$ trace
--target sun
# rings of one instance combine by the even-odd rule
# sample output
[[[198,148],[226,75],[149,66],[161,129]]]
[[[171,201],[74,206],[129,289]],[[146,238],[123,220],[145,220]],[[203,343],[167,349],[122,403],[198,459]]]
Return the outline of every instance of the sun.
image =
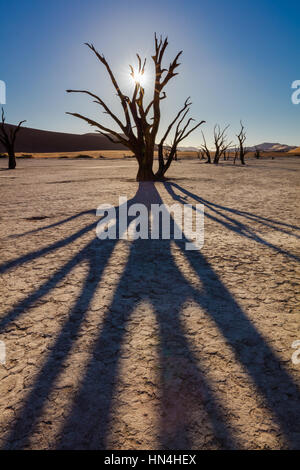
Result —
[[[134,83],[138,84],[142,87],[144,87],[147,82],[147,76],[143,73],[136,71],[134,71],[132,75],[131,73],[131,79],[132,79]]]

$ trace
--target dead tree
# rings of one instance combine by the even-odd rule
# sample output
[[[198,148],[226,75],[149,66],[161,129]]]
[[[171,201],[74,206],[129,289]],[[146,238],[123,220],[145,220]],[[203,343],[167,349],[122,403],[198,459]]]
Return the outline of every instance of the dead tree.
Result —
[[[23,123],[27,121],[23,120],[16,126],[14,126],[8,129],[5,123],[5,117],[4,110],[2,107],[2,117],[0,129],[0,141],[4,147],[6,152],[8,155],[8,169],[15,169],[16,165],[15,149],[15,145],[16,137]]]
[[[261,155],[260,151],[256,146],[255,148],[255,154],[254,155],[256,159],[260,159]]]
[[[234,165],[235,165],[237,158],[239,155],[239,148],[237,147],[235,147],[233,154],[234,158],[233,161]]]
[[[229,160],[229,154],[228,150],[232,144],[232,141],[228,142],[224,143],[224,144],[221,149],[221,157],[222,155],[224,156],[224,160]]]
[[[231,145],[231,142],[227,143],[227,137],[225,133],[229,126],[228,124],[222,131],[219,125],[215,125],[214,130],[214,134],[215,152],[213,164],[218,164],[220,159],[222,155],[226,153],[227,148]]]
[[[229,161],[230,159],[231,152],[230,147],[230,145],[233,143],[231,142],[227,144],[225,150],[224,148],[223,157],[224,161]]]
[[[211,152],[208,148],[205,137],[203,132],[201,130],[203,140],[203,144],[201,145],[201,149],[202,149],[204,153],[207,158],[207,161],[205,163],[211,164]]]
[[[237,136],[239,143],[239,157],[242,165],[245,165],[245,156],[247,152],[247,151],[244,146],[244,145],[246,138],[246,134],[242,121],[240,121],[241,127],[240,133]]]
[[[137,53],[138,66],[135,70],[130,64],[130,74],[134,83],[134,89],[131,97],[127,96],[122,92],[114,75],[105,57],[98,52],[91,43],[87,45],[106,69],[120,101],[123,111],[123,121],[109,109],[102,99],[95,94],[85,90],[67,90],[67,92],[76,92],[88,94],[110,117],[119,128],[118,132],[78,113],[68,113],[87,122],[96,129],[113,143],[120,143],[132,151],[138,163],[137,181],[151,181],[162,178],[173,161],[179,143],[204,122],[202,121],[191,127],[192,118],[183,123],[191,104],[188,99],[169,126],[159,145],[159,168],[155,175],[153,171],[154,151],[161,118],[160,101],[166,98],[165,88],[169,81],[177,75],[176,69],[179,65],[178,60],[182,52],[181,50],[166,69],[162,64],[165,52],[168,45],[168,40],[162,38],[158,39],[155,33],[155,51],[152,57],[155,68],[155,73],[152,98],[148,104],[144,104],[145,90],[141,82],[145,72],[146,58],[143,62]],[[174,130],[176,124],[175,133],[168,158],[165,163],[163,156],[163,145],[165,140]]]
[[[230,159],[230,150],[229,148],[232,143],[232,142],[225,147],[228,147],[224,150],[223,154],[223,157],[224,161],[229,161]]]
[[[197,158],[200,160],[204,160],[205,158],[205,153],[203,149],[201,147],[197,152]]]

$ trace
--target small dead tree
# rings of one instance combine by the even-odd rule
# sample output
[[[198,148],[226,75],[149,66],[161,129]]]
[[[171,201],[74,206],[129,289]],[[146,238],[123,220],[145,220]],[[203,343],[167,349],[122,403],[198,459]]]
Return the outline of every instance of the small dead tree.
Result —
[[[232,144],[232,140],[231,142],[227,144],[225,150],[224,148],[223,157],[224,161],[229,161],[231,156],[232,150],[230,147]]]
[[[155,51],[152,57],[155,69],[152,98],[148,104],[144,104],[145,90],[142,83],[145,72],[146,58],[143,62],[137,53],[137,69],[130,65],[130,74],[134,83],[132,97],[127,96],[122,92],[114,75],[105,57],[98,52],[92,44],[86,44],[105,67],[118,96],[123,110],[125,122],[112,112],[100,97],[86,90],[67,90],[67,92],[85,93],[91,97],[117,125],[120,131],[118,132],[78,113],[67,113],[84,120],[92,126],[98,127],[98,132],[102,134],[112,142],[122,144],[132,151],[138,163],[137,181],[151,181],[163,178],[175,157],[178,144],[205,121],[202,121],[192,127],[189,127],[192,121],[191,117],[185,124],[184,120],[191,104],[188,99],[169,126],[159,145],[159,168],[155,175],[153,171],[154,151],[161,118],[160,101],[166,98],[165,87],[177,74],[176,70],[179,65],[178,60],[182,52],[181,50],[166,69],[162,64],[165,52],[168,45],[168,40],[162,38],[158,39],[155,33]],[[163,144],[176,124],[175,133],[167,161],[163,157]]]
[[[221,156],[223,155],[225,161],[230,159],[229,158],[230,152],[228,150],[232,144],[232,141],[225,143],[224,145],[221,149]]]
[[[19,122],[17,126],[12,127],[8,129],[5,123],[6,119],[5,118],[4,110],[2,107],[2,118],[0,128],[0,141],[4,147],[6,152],[8,155],[8,169],[15,169],[16,165],[15,148],[15,143],[17,135],[23,123],[27,121],[24,120]]]
[[[228,124],[222,131],[219,125],[215,125],[214,130],[214,134],[215,152],[213,164],[218,164],[220,159],[222,155],[226,153],[227,148],[231,145],[231,142],[227,143],[227,137],[225,133],[229,126]]]
[[[236,163],[236,161],[239,155],[239,148],[237,147],[236,146],[233,152],[233,158],[234,156],[233,160],[234,166]]]
[[[255,148],[255,154],[254,155],[256,159],[260,159],[261,155],[260,151],[256,146]]]
[[[229,152],[228,147],[231,145],[228,145],[227,149],[225,149],[223,153],[223,157],[224,161],[229,161],[230,157],[230,150]]]
[[[205,160],[205,153],[203,149],[201,147],[197,152],[197,158],[200,160]]]
[[[246,134],[245,129],[243,125],[242,121],[240,121],[241,129],[239,133],[237,136],[239,143],[239,157],[242,165],[245,165],[245,156],[247,152],[247,151],[244,146],[244,144],[246,140]]]
[[[203,151],[205,156],[207,157],[207,161],[204,163],[211,164],[211,152],[208,147],[206,141],[205,137],[203,132],[201,130],[203,140],[203,144],[201,146],[202,151]]]

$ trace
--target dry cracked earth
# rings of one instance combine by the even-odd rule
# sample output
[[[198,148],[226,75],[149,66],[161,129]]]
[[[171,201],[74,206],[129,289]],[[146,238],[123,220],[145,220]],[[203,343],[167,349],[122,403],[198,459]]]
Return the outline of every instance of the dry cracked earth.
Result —
[[[16,171],[6,171],[4,159],[0,164],[1,243],[0,336],[6,347],[6,363],[0,365],[0,448],[5,449],[273,449],[300,448],[300,363],[292,342],[300,339],[299,304],[299,239],[300,235],[299,182],[300,158],[276,158],[272,160],[249,161],[246,168],[225,163],[216,168],[194,160],[174,162],[167,183],[139,184],[134,181],[136,166],[132,160],[20,160]],[[96,208],[104,202],[118,207],[120,196],[127,196],[129,203],[205,204],[205,243],[200,251],[187,251],[183,240],[99,240],[96,236]]]

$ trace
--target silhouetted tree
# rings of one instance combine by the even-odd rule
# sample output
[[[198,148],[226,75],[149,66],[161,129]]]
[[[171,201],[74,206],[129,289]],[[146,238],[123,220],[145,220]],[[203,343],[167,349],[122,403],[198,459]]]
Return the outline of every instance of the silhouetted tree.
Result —
[[[255,148],[255,154],[254,155],[256,159],[260,159],[261,155],[260,151],[256,146]]]
[[[16,165],[15,150],[14,151],[15,145],[16,137],[23,123],[27,121],[23,120],[16,126],[14,126],[9,129],[5,123],[5,117],[4,110],[2,107],[2,116],[0,130],[0,141],[4,147],[8,155],[8,169],[15,169]]]
[[[235,147],[233,154],[234,159],[233,160],[234,166],[239,155],[239,148],[237,147]]]
[[[247,152],[247,151],[244,146],[244,145],[246,138],[246,134],[244,126],[243,127],[242,121],[240,121],[241,127],[240,133],[237,135],[239,143],[239,157],[242,165],[245,165],[245,156]]]
[[[200,160],[204,160],[205,158],[205,153],[203,149],[201,147],[197,152],[197,158]]]
[[[201,130],[203,140],[203,144],[201,145],[201,149],[202,149],[207,158],[207,161],[205,163],[211,164],[211,152],[208,148],[205,137],[203,132]]]
[[[137,181],[153,180],[162,178],[173,161],[179,143],[204,122],[203,120],[190,128],[191,118],[184,122],[191,104],[188,99],[169,126],[160,142],[158,150],[159,156],[159,168],[155,175],[153,171],[154,150],[161,117],[160,102],[166,98],[165,88],[169,81],[179,73],[175,72],[179,65],[178,60],[182,52],[181,50],[167,68],[163,67],[162,62],[168,43],[167,38],[158,40],[155,33],[155,52],[152,57],[155,68],[155,74],[153,88],[153,96],[150,102],[145,106],[144,101],[145,90],[141,83],[145,72],[146,58],[143,62],[137,53],[138,65],[136,71],[130,64],[130,73],[134,83],[134,89],[131,97],[127,96],[122,92],[110,67],[104,56],[99,53],[92,44],[86,44],[105,67],[120,100],[124,115],[125,122],[121,121],[109,108],[100,97],[86,90],[67,90],[67,92],[78,92],[87,94],[93,98],[96,103],[100,105],[119,127],[122,132],[117,132],[89,118],[77,113],[68,113],[85,121],[99,129],[98,131],[114,143],[121,143],[132,151],[138,162],[139,167],[137,175]],[[176,124],[175,131],[168,160],[164,162],[163,153],[163,144]]]
[[[227,142],[227,137],[225,133],[229,126],[230,125],[226,126],[222,131],[219,125],[215,125],[214,130],[214,134],[215,152],[213,164],[218,164],[220,159],[222,155],[226,153],[227,148],[231,145],[232,142]]]

